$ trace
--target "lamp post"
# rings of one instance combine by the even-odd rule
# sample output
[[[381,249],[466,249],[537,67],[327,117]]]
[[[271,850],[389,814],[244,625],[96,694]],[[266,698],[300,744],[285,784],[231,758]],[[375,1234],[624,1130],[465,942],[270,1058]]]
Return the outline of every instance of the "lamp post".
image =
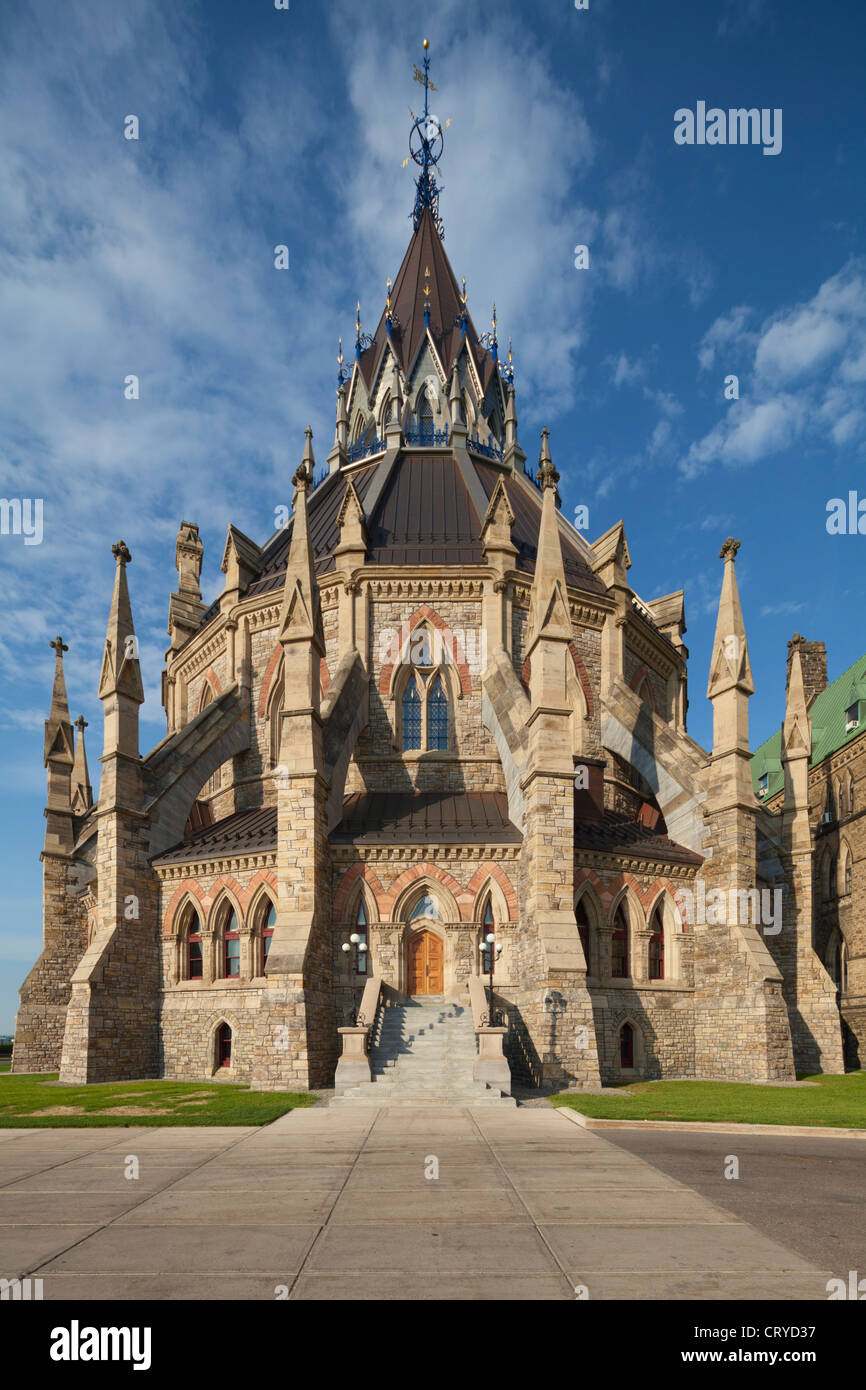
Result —
[[[495,941],[495,933],[489,931],[481,942],[479,948],[482,953],[489,950],[490,968],[490,993],[489,1016],[489,1026],[495,1026],[494,987],[494,974],[495,960],[501,952],[503,946]]]
[[[367,944],[358,933],[355,932],[350,935],[349,939],[342,944],[341,948],[344,953],[349,953],[353,946],[357,948],[358,952],[362,954],[367,952]],[[352,1027],[356,1026],[357,1022],[357,1005],[353,1003],[352,1016]],[[354,985],[353,987],[353,1000],[354,998]]]

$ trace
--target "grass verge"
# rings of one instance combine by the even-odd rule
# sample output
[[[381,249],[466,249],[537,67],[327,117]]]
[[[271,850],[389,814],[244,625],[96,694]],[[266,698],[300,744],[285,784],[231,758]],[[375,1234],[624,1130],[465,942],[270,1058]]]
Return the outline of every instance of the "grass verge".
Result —
[[[214,1126],[266,1124],[292,1109],[314,1105],[316,1097],[307,1093],[256,1092],[239,1085],[223,1083],[188,1083],[165,1081],[146,1081],[59,1087],[48,1083],[57,1081],[57,1075],[0,1075],[0,1127]]]
[[[795,1088],[712,1081],[670,1081],[628,1082],[628,1095],[588,1095],[561,1093],[550,1098],[554,1105],[570,1107],[591,1118],[642,1120],[690,1121],[836,1127],[866,1129],[866,1070],[842,1075],[804,1076],[797,1078],[817,1083],[814,1087]]]

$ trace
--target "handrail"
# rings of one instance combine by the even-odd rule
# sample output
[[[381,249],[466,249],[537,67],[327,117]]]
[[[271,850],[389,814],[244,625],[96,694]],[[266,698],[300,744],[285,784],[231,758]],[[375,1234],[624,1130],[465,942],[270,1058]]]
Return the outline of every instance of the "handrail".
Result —
[[[492,1025],[486,989],[480,976],[471,976],[469,980],[469,991],[478,1051],[473,1070],[473,1078],[498,1088],[507,1094],[511,1093],[511,1070],[503,1049],[504,1037],[509,1032],[507,1025]]]
[[[337,1029],[342,1041],[342,1051],[337,1063],[334,1082],[335,1090],[338,1094],[347,1087],[362,1082],[368,1082],[371,1078],[371,1066],[369,1056],[369,1037],[376,1020],[383,983],[380,977],[372,977],[366,981],[355,1024]]]
[[[469,980],[469,990],[474,1024],[476,1032],[481,1028],[489,1026],[490,1022],[487,993],[481,978],[477,976],[471,976]]]

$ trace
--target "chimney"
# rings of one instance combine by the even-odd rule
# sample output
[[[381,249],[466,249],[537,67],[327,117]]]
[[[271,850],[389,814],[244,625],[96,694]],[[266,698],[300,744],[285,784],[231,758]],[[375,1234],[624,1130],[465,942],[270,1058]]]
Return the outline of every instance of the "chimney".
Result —
[[[808,642],[796,632],[788,645],[786,681],[786,696],[790,679],[792,658],[794,650],[799,650],[802,670],[802,676],[807,708],[810,707],[817,695],[827,688],[828,682],[826,648],[824,642]]]

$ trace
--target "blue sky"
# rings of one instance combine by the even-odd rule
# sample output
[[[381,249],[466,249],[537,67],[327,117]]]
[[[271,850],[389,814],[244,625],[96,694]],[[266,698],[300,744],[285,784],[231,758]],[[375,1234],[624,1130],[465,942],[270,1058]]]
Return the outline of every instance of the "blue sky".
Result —
[[[750,714],[754,748],[781,719],[787,638],[796,630],[827,643],[832,678],[865,650],[862,598],[866,537],[826,534],[827,500],[866,488],[866,255],[863,242],[864,10],[859,0],[820,5],[807,1],[592,0],[584,12],[567,0],[514,3],[294,0],[281,12],[266,0],[36,2],[3,7],[0,29],[0,496],[44,499],[43,543],[0,535],[0,747],[6,792],[0,808],[0,1032],[12,1029],[17,988],[41,947],[42,729],[51,689],[53,635],[64,634],[71,710],[88,718],[91,773],[97,782],[102,713],[95,693],[114,565],[109,546],[122,535],[134,555],[129,575],[146,687],[141,749],[157,743],[164,729],[159,690],[178,521],[197,521],[205,541],[204,597],[216,594],[226,525],[231,520],[260,542],[272,532],[275,507],[288,503],[308,421],[320,462],[332,442],[337,335],[352,343],[355,299],[371,332],[410,235],[411,171],[402,169],[423,36],[431,38],[436,115],[452,121],[440,170],[446,247],[481,332],[496,299],[501,338],[513,337],[521,440],[532,463],[546,422],[566,508],[589,505],[591,540],[624,518],[636,591],[646,599],[684,587],[691,665],[689,731],[706,747],[712,734],[706,682],[725,535],[741,539],[738,571],[756,686]],[[759,146],[677,146],[673,113],[696,105],[783,109],[782,153],[766,157]],[[140,376],[141,399],[124,401],[123,378]],[[274,270],[273,247],[289,246],[290,270]],[[122,138],[126,115],[140,117],[140,140]],[[739,375],[740,400],[724,400],[724,378]],[[576,244],[590,246],[589,269],[573,267]]]

